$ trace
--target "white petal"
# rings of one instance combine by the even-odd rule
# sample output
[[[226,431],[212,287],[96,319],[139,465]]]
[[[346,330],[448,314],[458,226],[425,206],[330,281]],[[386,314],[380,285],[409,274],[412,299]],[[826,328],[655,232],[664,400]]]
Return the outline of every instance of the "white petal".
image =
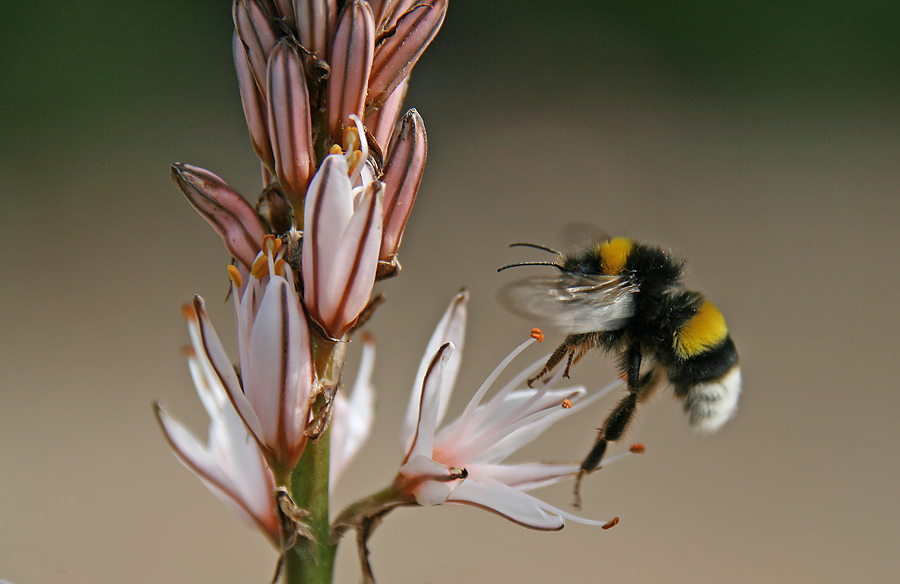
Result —
[[[409,450],[419,415],[420,394],[424,379],[432,358],[441,346],[450,341],[457,349],[454,355],[446,365],[441,390],[441,405],[438,414],[439,419],[442,420],[447,407],[461,362],[466,324],[468,292],[462,290],[454,297],[435,330],[426,348],[416,376],[401,431],[401,445],[405,452]]]
[[[477,482],[483,477],[489,477],[517,490],[526,491],[549,485],[570,478],[577,474],[580,468],[579,464],[522,463],[518,464],[485,464],[469,463],[466,467],[470,477]]]
[[[334,410],[331,425],[331,445],[330,488],[334,486],[340,476],[355,456],[369,435],[374,421],[374,388],[371,382],[375,353],[374,341],[364,340],[360,369],[352,392],[348,400],[340,391],[335,399]]]
[[[548,513],[542,508],[546,505],[538,499],[515,489],[499,484],[490,486],[468,479],[455,489],[447,501],[479,507],[495,513],[523,526],[539,530],[558,530],[564,527],[565,521],[563,517]]]
[[[400,469],[399,474],[415,483],[412,489],[418,505],[429,506],[444,503],[448,498],[465,480],[463,479],[455,478],[449,467],[433,461],[428,456],[413,456]]]
[[[496,413],[498,420],[497,424],[511,429],[516,426],[511,432],[484,432],[489,438],[480,442],[479,447],[480,453],[470,460],[481,462],[499,462],[539,437],[551,426],[561,419],[573,414],[573,408],[563,408],[561,404],[564,398],[573,401],[585,393],[583,387],[542,393],[525,391],[508,396]],[[537,416],[538,412],[544,412],[543,416]],[[529,421],[520,425],[525,420]]]
[[[156,411],[158,419],[166,436],[173,450],[181,461],[199,476],[218,485],[220,489],[226,490],[230,482],[220,468],[215,464],[203,444],[181,423],[167,414],[161,407],[157,406]]]
[[[259,517],[268,519],[274,508],[272,493],[275,486],[274,479],[256,442],[248,433],[245,426],[230,402],[226,402],[218,418],[211,420],[209,449],[219,461],[219,465],[231,479],[234,489],[252,512]]]
[[[319,287],[318,311],[329,333],[339,338],[367,305],[374,283],[382,230],[382,201],[383,189],[374,187],[364,189],[359,205],[340,237],[324,287]]]
[[[566,520],[593,526],[606,526],[608,521],[596,521],[574,515],[518,490],[494,481],[489,481],[485,484],[474,480],[470,477],[458,487],[447,501],[473,505],[492,511],[510,520],[530,528],[542,530],[557,530],[562,528]]]
[[[204,352],[235,407],[250,431],[260,440],[262,435],[262,430],[259,420],[250,403],[244,394],[236,373],[205,312],[202,300],[198,295],[193,302],[198,316]]]
[[[340,238],[353,213],[352,188],[348,174],[349,170],[346,160],[340,155],[329,155],[325,159],[312,181],[308,190],[304,211],[304,235],[302,245],[302,264],[304,268],[304,298],[311,311],[317,310],[320,300],[320,295],[330,273]]]
[[[429,458],[433,456],[434,435],[435,435],[440,398],[439,394],[442,380],[442,372],[446,362],[454,352],[454,347],[450,342],[439,348],[432,360],[426,373],[420,394],[419,415],[414,434],[410,438],[411,446],[404,460],[410,460],[418,456]]]
[[[307,420],[308,397],[312,387],[310,345],[305,320],[300,313],[299,301],[293,293],[293,284],[278,276],[272,276],[268,283],[258,312],[251,327],[246,368],[242,370],[244,391],[258,417],[263,434],[260,438],[269,446],[281,446],[291,450],[302,440]]]
[[[158,405],[155,412],[171,448],[178,459],[190,470],[221,500],[238,515],[240,519],[249,525],[268,531],[262,518],[254,515],[247,504],[235,488],[229,477],[215,464],[212,458],[196,438],[181,423],[167,415]]]

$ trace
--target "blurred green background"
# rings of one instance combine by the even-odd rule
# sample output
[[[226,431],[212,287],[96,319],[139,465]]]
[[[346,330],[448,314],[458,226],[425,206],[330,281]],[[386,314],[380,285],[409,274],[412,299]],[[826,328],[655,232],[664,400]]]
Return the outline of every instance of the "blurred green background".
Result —
[[[899,572],[900,508],[897,498],[900,393],[896,379],[900,242],[900,3],[532,2],[453,0],[444,27],[415,70],[406,104],[421,111],[429,132],[429,167],[401,252],[403,275],[379,286],[389,298],[370,325],[380,344],[375,380],[380,398],[375,434],[335,494],[337,508],[384,485],[397,470],[397,428],[424,342],[451,296],[464,284],[473,295],[467,352],[450,415],[458,414],[486,373],[531,329],[494,304],[498,265],[529,258],[505,245],[522,239],[561,247],[564,225],[586,220],[614,233],[665,246],[688,259],[689,283],[711,296],[727,316],[744,365],[745,391],[738,417],[712,439],[692,436],[673,401],[662,396],[643,409],[626,442],[644,441],[649,452],[597,472],[586,484],[585,516],[623,519],[607,533],[572,524],[558,534],[532,533],[473,509],[401,510],[388,517],[371,542],[378,582],[612,581],[631,582],[895,582]],[[17,584],[188,581],[268,581],[276,558],[260,537],[242,526],[168,453],[149,408],[155,398],[202,433],[205,421],[178,349],[188,342],[177,307],[198,292],[208,299],[215,321],[227,330],[231,307],[209,300],[224,297],[226,255],[218,238],[192,211],[168,179],[168,165],[179,160],[211,169],[252,199],[260,174],[247,137],[230,57],[231,21],[228,1],[2,3],[0,10],[0,328],[0,577]],[[582,413],[519,459],[580,460],[610,404]],[[607,360],[597,355],[580,363],[572,381],[599,388],[615,375]],[[342,548],[339,581],[359,581],[352,540]],[[570,487],[564,484],[539,493],[558,507],[569,505]]]

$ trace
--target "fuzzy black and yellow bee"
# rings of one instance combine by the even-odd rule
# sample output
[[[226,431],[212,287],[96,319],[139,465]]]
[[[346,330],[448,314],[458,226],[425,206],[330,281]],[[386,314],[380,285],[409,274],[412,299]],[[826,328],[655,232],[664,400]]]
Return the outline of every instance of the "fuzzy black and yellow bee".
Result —
[[[625,432],[638,404],[667,380],[676,396],[682,400],[691,425],[704,432],[715,432],[734,415],[741,389],[741,373],[736,350],[721,312],[700,293],[686,289],[682,281],[683,265],[662,249],[619,237],[588,245],[566,255],[541,245],[513,244],[555,253],[559,258],[554,262],[526,262],[507,265],[498,270],[527,265],[553,266],[559,273],[514,282],[501,289],[501,302],[512,312],[563,331],[568,335],[529,384],[545,376],[565,360],[565,373],[587,351],[597,348],[616,354],[628,392],[604,421],[595,444],[582,463],[576,484],[576,502],[581,479],[600,465],[608,443],[617,441]]]

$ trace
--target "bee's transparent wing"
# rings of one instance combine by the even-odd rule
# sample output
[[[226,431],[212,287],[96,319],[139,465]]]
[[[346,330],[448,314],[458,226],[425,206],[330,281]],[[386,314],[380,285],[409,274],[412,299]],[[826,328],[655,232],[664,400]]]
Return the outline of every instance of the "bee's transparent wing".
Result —
[[[543,326],[547,326],[571,334],[620,329],[634,313],[634,293],[638,289],[630,281],[618,276],[581,276],[566,273],[558,276],[537,276],[509,283],[502,288],[498,295],[500,302],[510,311]]]

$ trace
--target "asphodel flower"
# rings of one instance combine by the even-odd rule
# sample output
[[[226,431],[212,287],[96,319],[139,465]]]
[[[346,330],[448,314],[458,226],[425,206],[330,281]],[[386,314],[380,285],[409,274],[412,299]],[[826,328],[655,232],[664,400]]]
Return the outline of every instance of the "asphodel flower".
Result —
[[[201,297],[195,297],[194,305],[198,315],[203,351],[218,376],[242,420],[258,443],[276,477],[293,469],[305,447],[310,398],[316,386],[308,327],[304,312],[295,288],[291,269],[281,257],[284,251],[281,241],[269,235],[264,238],[263,249],[249,272],[248,283],[234,266],[229,266],[237,326],[240,376],[232,365],[205,311]]]
[[[579,464],[524,463],[508,464],[503,462],[508,456],[539,437],[551,425],[579,410],[611,390],[613,386],[588,398],[583,387],[552,389],[559,375],[539,389],[519,388],[544,363],[541,359],[516,376],[486,402],[485,397],[495,381],[514,358],[537,339],[530,338],[502,361],[475,393],[462,415],[454,421],[440,428],[459,367],[459,352],[453,339],[461,339],[464,330],[466,294],[462,293],[455,298],[431,339],[420,369],[421,382],[414,387],[401,437],[407,451],[394,484],[395,492],[421,505],[462,504],[486,509],[524,526],[541,530],[560,530],[567,519],[590,525],[606,525],[610,522],[585,519],[559,509],[529,494],[530,490],[573,477],[578,473]]]
[[[167,414],[158,403],[155,408],[156,415],[169,444],[178,459],[201,479],[204,484],[245,522],[259,529],[275,545],[279,540],[279,528],[275,512],[275,501],[272,495],[275,484],[272,474],[256,442],[248,434],[243,422],[235,410],[217,374],[206,357],[203,348],[197,315],[192,306],[185,306],[184,312],[189,328],[193,348],[188,357],[190,370],[197,392],[210,420],[207,444],[199,440],[181,423]]]
[[[198,394],[210,420],[207,443],[200,440],[180,422],[168,415],[158,403],[155,408],[155,413],[168,442],[178,460],[189,469],[244,522],[260,530],[274,546],[279,546],[279,528],[276,512],[276,499],[272,496],[275,485],[273,475],[255,439],[249,433],[230,400],[218,375],[205,355],[197,315],[193,306],[185,306],[184,313],[188,323],[192,346],[188,355],[190,371]],[[336,397],[331,426],[330,473],[329,486],[333,489],[339,477],[358,452],[368,437],[374,417],[374,391],[371,381],[374,358],[374,343],[366,337],[363,341],[362,363],[351,393],[347,398],[340,392]]]
[[[341,339],[353,325],[369,301],[374,284],[382,233],[382,203],[384,184],[379,181],[363,180],[361,170],[366,164],[366,142],[359,143],[359,132],[356,137],[350,139],[346,154],[341,153],[339,148],[325,159],[312,181],[306,196],[303,228],[302,255],[304,302],[311,316],[327,336],[333,339]],[[362,183],[354,188],[354,182]]]

